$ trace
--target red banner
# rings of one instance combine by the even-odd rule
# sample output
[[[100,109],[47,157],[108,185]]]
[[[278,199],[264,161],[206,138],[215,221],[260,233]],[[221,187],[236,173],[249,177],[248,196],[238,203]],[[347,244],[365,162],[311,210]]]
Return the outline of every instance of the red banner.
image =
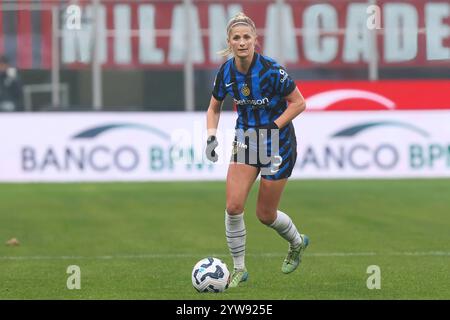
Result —
[[[365,67],[375,51],[370,44],[372,35],[376,34],[376,48],[380,67],[399,66],[433,66],[448,65],[450,60],[450,4],[447,0],[411,1],[377,0],[377,6],[372,6],[365,1],[340,1],[287,0],[280,8],[275,1],[249,1],[234,3],[226,1],[194,1],[190,10],[192,25],[188,36],[186,32],[186,16],[185,7],[181,1],[104,1],[96,18],[90,1],[60,2],[66,4],[60,6],[60,60],[65,67],[90,66],[93,54],[94,20],[98,23],[100,31],[96,41],[100,51],[100,60],[106,68],[179,68],[184,64],[188,38],[192,47],[192,59],[197,67],[215,68],[224,60],[216,54],[226,46],[226,22],[236,13],[243,10],[256,22],[258,39],[262,53],[281,60],[288,68],[345,67]],[[51,4],[56,2],[43,1],[40,9],[36,11],[37,2],[32,10],[28,1],[19,1],[20,10],[7,10],[0,7],[0,51],[14,56],[19,68],[46,68],[51,65],[51,47],[52,31]],[[73,6],[79,6],[79,10],[73,10]],[[280,11],[283,18],[278,22]],[[281,37],[284,43],[280,47]]]
[[[324,111],[349,110],[353,111],[362,110],[406,110],[429,109],[450,109],[450,80],[431,80],[427,81],[373,81],[375,82],[364,81],[298,81],[297,84],[302,94],[306,100],[307,107],[307,111]]]

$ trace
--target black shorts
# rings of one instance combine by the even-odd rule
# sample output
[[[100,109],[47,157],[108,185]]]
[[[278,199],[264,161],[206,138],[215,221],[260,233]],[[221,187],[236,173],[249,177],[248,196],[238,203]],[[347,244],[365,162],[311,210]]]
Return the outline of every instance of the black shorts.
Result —
[[[278,180],[290,177],[296,161],[297,155],[297,147],[295,131],[292,122],[279,130],[261,130],[253,128],[243,129],[237,129],[233,143],[231,162],[242,163],[256,167],[261,170],[261,177],[270,180]]]

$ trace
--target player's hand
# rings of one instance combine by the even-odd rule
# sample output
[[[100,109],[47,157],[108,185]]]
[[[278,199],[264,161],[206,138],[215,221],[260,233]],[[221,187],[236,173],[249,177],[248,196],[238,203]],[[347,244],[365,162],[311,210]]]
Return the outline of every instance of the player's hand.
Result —
[[[206,155],[207,159],[208,159],[213,162],[217,162],[218,158],[218,156],[214,150],[218,145],[217,139],[215,135],[210,135],[207,140]]]

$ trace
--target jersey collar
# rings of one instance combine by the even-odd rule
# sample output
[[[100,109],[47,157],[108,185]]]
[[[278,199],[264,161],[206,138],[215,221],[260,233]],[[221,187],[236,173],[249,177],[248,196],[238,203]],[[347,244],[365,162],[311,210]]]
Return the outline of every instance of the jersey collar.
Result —
[[[235,64],[235,58],[233,58],[232,65],[233,69],[238,73],[245,76],[251,75],[252,68],[253,68],[256,63],[257,60],[259,56],[259,55],[255,50],[254,55],[251,64],[246,74],[241,73],[237,68]]]

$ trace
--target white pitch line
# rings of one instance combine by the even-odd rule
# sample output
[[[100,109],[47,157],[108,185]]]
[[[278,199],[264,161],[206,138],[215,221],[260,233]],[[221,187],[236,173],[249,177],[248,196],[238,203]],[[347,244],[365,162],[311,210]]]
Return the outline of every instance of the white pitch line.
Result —
[[[18,260],[22,261],[31,260],[102,260],[125,259],[166,259],[189,258],[197,258],[199,259],[206,256],[223,257],[228,257],[228,254],[216,254],[150,254],[128,255],[113,255],[91,256],[0,256],[0,260]],[[442,251],[435,251],[421,252],[387,252],[383,253],[369,252],[341,252],[305,253],[305,256],[318,257],[340,257],[363,256],[450,256],[450,252]],[[246,256],[257,257],[280,257],[285,255],[282,253],[247,253]]]

